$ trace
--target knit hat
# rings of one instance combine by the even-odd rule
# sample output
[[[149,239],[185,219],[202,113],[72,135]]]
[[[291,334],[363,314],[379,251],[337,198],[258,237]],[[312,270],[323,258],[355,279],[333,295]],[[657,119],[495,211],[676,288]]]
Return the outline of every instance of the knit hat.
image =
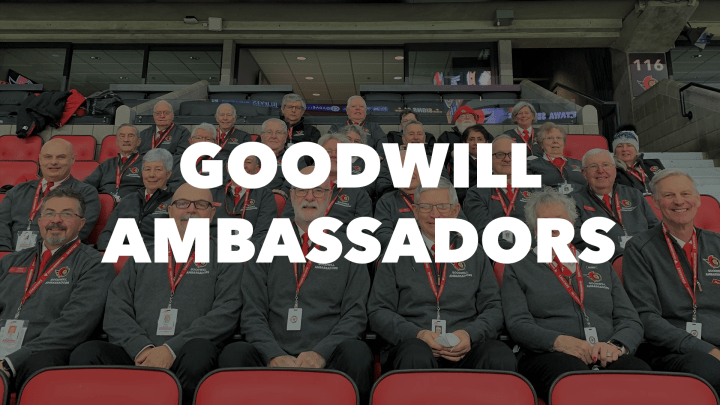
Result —
[[[613,153],[617,147],[621,143],[628,143],[634,146],[638,154],[639,152],[639,139],[637,135],[634,131],[628,130],[624,130],[626,131],[621,131],[616,134],[613,139],[612,146]]]
[[[465,114],[471,114],[475,117],[476,123],[478,120],[478,114],[470,107],[466,105],[462,106],[456,110],[453,116],[453,123],[456,122],[460,115]]]

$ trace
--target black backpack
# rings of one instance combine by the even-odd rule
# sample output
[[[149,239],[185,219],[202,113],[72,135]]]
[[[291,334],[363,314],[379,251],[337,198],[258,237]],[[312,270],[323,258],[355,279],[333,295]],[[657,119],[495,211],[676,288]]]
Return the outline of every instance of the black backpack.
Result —
[[[94,93],[86,98],[86,110],[89,115],[96,116],[114,115],[116,108],[124,104],[124,103],[120,97],[111,90],[106,90]]]

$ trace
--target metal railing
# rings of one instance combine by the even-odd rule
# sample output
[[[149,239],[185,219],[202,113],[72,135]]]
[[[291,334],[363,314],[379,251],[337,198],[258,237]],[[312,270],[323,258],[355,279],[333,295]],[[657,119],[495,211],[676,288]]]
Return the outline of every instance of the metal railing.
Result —
[[[608,113],[600,117],[600,119],[605,119],[614,114],[614,120],[616,128],[620,125],[619,106],[618,102],[614,101],[605,101],[589,95],[559,83],[555,83],[550,90],[553,94],[557,88],[561,88],[577,95],[583,97],[592,102],[599,105],[612,107],[612,110]]]
[[[720,89],[701,84],[699,83],[691,82],[683,86],[679,91],[679,96],[682,116],[692,120],[693,116],[692,111],[687,111],[686,108],[684,95],[684,91],[691,87],[696,87],[704,89],[713,92],[720,93]]]

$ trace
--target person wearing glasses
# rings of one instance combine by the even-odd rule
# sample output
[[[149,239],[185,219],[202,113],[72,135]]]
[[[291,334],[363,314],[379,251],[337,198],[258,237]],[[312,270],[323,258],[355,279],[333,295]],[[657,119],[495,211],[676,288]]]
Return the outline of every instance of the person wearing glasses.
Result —
[[[386,143],[388,139],[385,133],[382,129],[379,124],[366,121],[367,115],[367,106],[365,101],[360,95],[354,95],[349,98],[347,102],[346,112],[349,120],[344,124],[333,124],[328,131],[330,133],[338,133],[345,125],[358,125],[368,136],[367,144],[378,151],[381,157],[385,153],[381,143]]]
[[[306,102],[297,94],[291,93],[284,96],[281,103],[280,119],[284,121],[288,127],[288,144],[303,142],[317,142],[321,135],[319,131],[313,126],[304,122],[303,115],[306,109]]]
[[[563,373],[593,369],[651,371],[650,366],[633,355],[643,339],[643,326],[615,271],[609,263],[593,264],[577,259],[580,250],[568,243],[569,254],[575,254],[577,263],[562,262],[553,249],[550,262],[540,262],[537,246],[518,262],[506,265],[502,281],[502,307],[508,331],[513,341],[521,347],[518,357],[518,371],[530,380],[539,397],[548,403],[548,393],[554,381]],[[574,222],[577,216],[574,200],[549,188],[532,195],[525,207],[527,224],[533,233],[537,233],[537,220],[543,218],[554,218]],[[553,231],[553,237],[557,237],[560,231]]]
[[[97,190],[88,184],[75,179],[70,173],[75,157],[72,144],[64,139],[54,138],[44,144],[40,152],[38,163],[42,174],[42,178],[29,181],[19,184],[8,191],[0,204],[0,251],[15,251],[35,247],[40,235],[37,221],[40,207],[44,197],[52,190],[64,188],[74,189],[82,194],[85,201],[86,210],[85,221],[79,232],[80,239],[85,242],[90,235],[100,213],[100,203]]]
[[[70,365],[116,365],[160,368],[170,370],[178,377],[182,390],[183,404],[191,404],[198,384],[205,375],[216,367],[220,346],[235,330],[241,306],[240,286],[243,270],[242,264],[218,263],[217,243],[211,238],[209,242],[209,262],[196,261],[194,247],[188,258],[177,258],[169,244],[167,262],[137,263],[131,257],[111,285],[108,292],[103,325],[108,341],[90,341],[79,346],[70,356]],[[174,219],[180,238],[185,239],[188,224],[192,218],[212,218],[215,212],[210,191],[184,184],[175,192],[168,210],[170,218]]]
[[[373,355],[366,343],[359,339],[366,329],[367,319],[366,303],[370,287],[370,279],[366,265],[353,263],[342,257],[326,265],[309,261],[293,264],[282,252],[269,263],[248,262],[241,286],[244,305],[240,319],[240,327],[246,341],[229,344],[220,355],[218,361],[219,367],[283,367],[339,370],[347,374],[357,385],[361,403],[367,405],[373,381]],[[312,189],[291,188],[290,199],[296,215],[291,219],[297,245],[285,241],[286,247],[306,257],[316,246],[307,233],[309,225],[316,219],[323,217],[331,199],[331,193],[328,184]],[[351,248],[349,241],[339,232],[333,235],[339,239],[344,253]]]
[[[217,144],[217,132],[214,126],[208,123],[202,123],[192,131],[192,135],[189,140],[189,146],[199,142],[207,142]],[[172,189],[178,189],[180,185],[187,183],[182,175],[182,172],[180,166],[182,155],[175,155],[174,158],[173,173],[168,183]],[[203,175],[202,168],[202,162],[205,160],[222,160],[222,150],[213,158],[206,156],[202,156],[197,159],[196,164],[196,170]]]
[[[102,255],[93,248],[82,243],[78,237],[86,221],[87,210],[83,194],[76,190],[65,187],[50,191],[43,200],[39,210],[38,221],[39,230],[42,240],[38,239],[33,247],[4,256],[0,261],[0,334],[3,342],[0,346],[0,368],[9,378],[14,390],[19,390],[36,371],[48,367],[68,365],[71,351],[84,342],[94,333],[101,320],[108,287],[115,275],[112,264],[101,264]]]
[[[562,194],[566,195],[588,183],[582,174],[582,165],[581,161],[563,156],[564,148],[566,143],[567,133],[562,127],[548,121],[537,130],[537,142],[542,152],[539,156],[533,155],[528,157],[528,173],[541,176],[543,186],[552,187]]]
[[[449,180],[441,178],[437,188],[417,186],[412,209],[427,250],[423,252],[429,261],[423,264],[408,256],[401,257],[397,263],[379,263],[368,303],[369,328],[379,334],[387,344],[381,351],[380,359],[383,373],[394,370],[444,368],[477,369],[516,371],[516,361],[511,349],[497,339],[503,323],[499,288],[490,263],[482,249],[478,247],[469,259],[456,263],[436,262],[435,224],[437,219],[458,217],[460,206],[453,186]],[[463,237],[452,231],[448,248],[453,249],[463,245]]]
[[[494,175],[506,175],[508,185],[504,188],[470,188],[467,192],[463,207],[466,215],[477,230],[478,236],[482,234],[487,225],[494,219],[504,217],[513,217],[525,222],[525,213],[524,208],[531,195],[539,189],[517,188],[511,186],[512,174],[512,157],[511,149],[514,142],[512,138],[507,135],[501,135],[492,140],[492,167]],[[507,249],[515,244],[515,235],[509,231],[505,231],[500,234],[499,239],[500,246]],[[525,155],[520,157],[524,159]]]
[[[237,119],[237,115],[235,107],[227,102],[219,105],[216,111],[215,118],[218,125],[216,133],[216,142],[222,148],[215,159],[226,161],[234,148],[243,143],[252,141],[251,135],[244,131],[240,130],[235,127],[235,123]]]
[[[143,186],[140,172],[142,161],[141,156],[138,150],[141,140],[138,135],[138,130],[134,125],[128,124],[123,124],[117,129],[116,140],[116,144],[119,150],[118,156],[104,161],[87,177],[85,178],[84,182],[92,186],[100,193],[106,193],[112,195],[118,203],[122,197],[135,191]]]
[[[285,182],[285,178],[282,171],[281,166],[283,156],[286,149],[286,145],[288,137],[288,128],[285,122],[276,118],[270,118],[263,123],[259,141],[268,146],[273,152],[277,158],[278,169],[274,178],[266,187],[272,190],[282,191],[287,200],[287,193],[289,189]],[[305,159],[298,159],[298,170],[307,166]]]
[[[580,239],[580,228],[583,222],[591,218],[600,216],[610,219],[616,223],[608,232],[598,231],[598,233],[606,235],[615,243],[615,257],[623,253],[626,244],[633,236],[652,228],[659,223],[658,218],[641,192],[634,188],[615,183],[616,167],[612,154],[606,149],[592,149],[583,156],[582,163],[583,167],[582,173],[588,184],[569,195],[575,200],[578,218],[575,222],[576,238],[574,242],[580,248],[584,248],[588,245]]]
[[[189,145],[190,131],[183,126],[174,124],[174,113],[172,105],[167,101],[161,100],[153,107],[153,114],[154,124],[140,132],[141,143],[139,147],[139,152],[143,154],[152,149],[161,148],[168,150],[172,155],[181,155]]]
[[[119,218],[134,218],[146,245],[154,244],[155,218],[168,218],[168,207],[171,201],[172,193],[167,184],[172,172],[173,156],[166,149],[158,148],[148,152],[143,156],[142,165],[142,176],[144,187],[127,196],[120,201],[112,212],[105,227],[98,236],[97,248],[102,251],[106,250]]]

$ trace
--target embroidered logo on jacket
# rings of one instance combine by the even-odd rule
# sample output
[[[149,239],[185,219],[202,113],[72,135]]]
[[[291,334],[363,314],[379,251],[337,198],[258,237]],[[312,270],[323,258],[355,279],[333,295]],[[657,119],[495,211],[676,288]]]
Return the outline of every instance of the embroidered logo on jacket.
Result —
[[[361,170],[360,166],[357,166],[357,165],[353,167],[354,170],[359,171]]]
[[[704,258],[703,260],[715,269],[720,268],[720,259],[717,258],[712,255],[711,254],[708,258]]]
[[[163,143],[170,143],[172,140],[172,136],[168,135],[165,139]]]
[[[128,170],[133,174],[137,174],[139,173],[139,169],[136,167],[132,167]]]
[[[9,273],[18,273],[16,274],[26,273],[27,269],[26,267],[12,267],[9,269]]]
[[[453,263],[453,266],[457,269],[461,271],[464,271],[466,268],[466,266],[464,262],[459,262],[457,263]]]
[[[345,203],[349,202],[349,198],[348,196],[343,194],[339,198],[339,200]]]
[[[65,277],[67,276],[69,272],[69,268],[67,267],[63,267],[59,269],[54,270],[57,277],[62,278],[60,277]]]
[[[588,211],[595,212],[595,208],[585,205],[584,204],[584,209]]]
[[[166,211],[167,209],[167,204],[163,203],[161,204],[157,207],[157,211]]]
[[[248,202],[248,205],[253,206],[251,205],[255,205],[255,201],[254,199],[250,199]]]
[[[532,194],[531,192],[527,191],[523,191],[522,194],[524,198],[529,198]]]
[[[238,143],[238,139],[236,138],[232,138],[228,141],[231,143]]]
[[[621,202],[622,206],[628,208],[632,206],[632,203],[628,200],[622,200]]]
[[[653,172],[657,172],[659,169],[659,167],[657,166],[654,166],[650,167],[650,170]]]
[[[592,271],[587,274],[587,277],[594,282],[598,282],[602,281],[602,277],[599,273]]]

